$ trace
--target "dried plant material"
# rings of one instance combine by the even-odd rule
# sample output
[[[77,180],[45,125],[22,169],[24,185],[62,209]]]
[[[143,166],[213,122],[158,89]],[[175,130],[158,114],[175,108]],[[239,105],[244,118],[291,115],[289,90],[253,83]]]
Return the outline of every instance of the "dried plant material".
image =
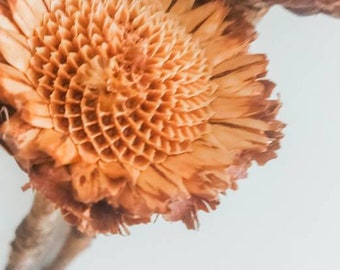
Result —
[[[107,233],[128,233],[127,226],[150,222],[154,215],[161,215],[169,221],[182,220],[191,230],[197,226],[197,211],[215,209],[219,203],[219,195],[237,187],[237,180],[246,176],[246,170],[255,159],[260,165],[275,157],[274,151],[278,149],[283,125],[274,119],[281,104],[269,98],[274,85],[262,77],[266,74],[267,59],[262,55],[247,54],[249,44],[256,37],[253,28],[243,17],[235,18],[226,1],[139,1],[107,0],[9,1],[0,4],[1,16],[6,23],[0,30],[1,40],[6,38],[6,43],[1,43],[0,102],[14,108],[15,112],[0,127],[2,142],[30,177],[29,185],[40,192],[60,208],[66,220],[86,234]]]
[[[272,4],[280,4],[284,6],[290,10],[300,15],[310,15],[314,14],[323,13],[331,15],[336,17],[340,17],[340,1],[338,0],[266,0],[266,1],[271,3]]]
[[[59,254],[58,255],[49,266],[42,268],[45,270],[61,270],[66,269],[67,265],[79,254],[85,249],[88,247],[92,239],[92,238],[80,232],[76,229],[72,228]]]
[[[234,6],[239,16],[241,10],[241,14],[245,14],[250,20],[256,16],[256,14],[261,15],[262,11],[259,7],[267,6],[267,7],[278,4],[282,5],[286,8],[295,13],[299,15],[311,15],[321,13],[323,13],[337,17],[340,17],[340,0],[229,0],[230,4]]]
[[[44,255],[54,235],[54,225],[60,215],[56,212],[53,203],[48,200],[43,196],[37,193],[35,197],[31,211],[22,222],[16,231],[16,238],[12,243],[12,249],[6,270],[36,269],[35,267],[37,263]]]
[[[231,7],[231,13],[230,15],[236,19],[241,17],[245,18],[246,21],[252,24],[255,24],[259,22],[264,16],[268,11],[271,5],[264,0],[227,0],[228,3]]]

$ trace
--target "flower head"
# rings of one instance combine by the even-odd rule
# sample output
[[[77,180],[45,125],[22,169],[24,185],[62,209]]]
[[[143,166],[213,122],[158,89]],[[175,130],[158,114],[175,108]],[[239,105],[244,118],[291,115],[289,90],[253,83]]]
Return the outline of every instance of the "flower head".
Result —
[[[282,124],[274,119],[280,104],[268,98],[274,86],[271,82],[261,79],[265,73],[267,61],[264,55],[248,55],[247,49],[254,36],[253,28],[241,18],[228,18],[229,9],[225,1],[205,1],[97,0],[90,1],[70,0],[18,0],[0,1],[0,101],[8,108],[9,120],[0,122],[0,133],[2,142],[30,177],[30,186],[43,194],[59,207],[67,220],[86,233],[120,233],[129,225],[149,222],[154,214],[160,214],[170,221],[182,220],[191,229],[197,225],[197,211],[215,209],[219,202],[219,194],[237,187],[236,180],[244,177],[252,159],[261,164],[274,157],[281,134]]]

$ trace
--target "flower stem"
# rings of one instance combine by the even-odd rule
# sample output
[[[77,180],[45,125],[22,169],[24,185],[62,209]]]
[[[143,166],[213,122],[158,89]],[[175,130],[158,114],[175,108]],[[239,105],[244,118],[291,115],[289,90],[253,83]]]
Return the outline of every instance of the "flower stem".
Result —
[[[90,245],[92,238],[92,237],[86,235],[77,230],[74,226],[70,232],[59,254],[58,255],[50,265],[44,268],[44,270],[61,270],[66,269],[66,266],[78,255]]]
[[[12,248],[6,268],[6,270],[21,270],[36,269],[37,265],[46,253],[46,248],[49,244],[54,236],[54,232],[59,215],[55,208],[53,203],[48,200],[38,192],[35,195],[35,196],[31,210],[21,223],[17,229],[15,238],[11,244]]]

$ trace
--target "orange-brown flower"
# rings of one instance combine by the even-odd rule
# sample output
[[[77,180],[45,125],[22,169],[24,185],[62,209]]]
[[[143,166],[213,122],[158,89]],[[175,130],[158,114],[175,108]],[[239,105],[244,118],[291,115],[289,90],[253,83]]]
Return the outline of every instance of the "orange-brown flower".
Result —
[[[266,72],[267,61],[264,55],[251,55],[247,53],[248,45],[254,38],[253,28],[241,18],[228,18],[229,8],[225,1],[211,1],[205,4],[201,1],[101,0],[86,1],[76,0],[9,0],[0,2],[0,100],[8,109],[10,117],[0,125],[1,141],[30,177],[30,186],[43,194],[59,207],[67,220],[86,233],[120,233],[129,225],[149,222],[154,214],[160,214],[170,221],[183,220],[189,228],[195,228],[197,221],[196,211],[214,209],[219,203],[219,194],[237,187],[236,180],[244,177],[252,159],[262,164],[275,156],[282,124],[274,119],[280,104],[268,98],[273,88],[272,82],[261,79]]]

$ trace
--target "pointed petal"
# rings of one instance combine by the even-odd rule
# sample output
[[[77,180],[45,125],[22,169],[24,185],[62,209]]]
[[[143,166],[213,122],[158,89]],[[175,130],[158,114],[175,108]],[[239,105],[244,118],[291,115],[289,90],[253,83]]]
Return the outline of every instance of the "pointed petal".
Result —
[[[23,120],[35,127],[43,128],[48,129],[53,128],[53,123],[51,117],[46,117],[33,115],[33,114],[22,113],[21,116]]]
[[[217,120],[220,120],[232,118],[244,117],[250,115],[251,115],[252,102],[253,102],[252,98],[248,97],[240,98],[221,98],[219,97],[215,99],[211,105],[215,113],[211,120],[211,122],[213,122]]]
[[[160,2],[164,10],[167,10],[169,7],[172,1],[173,0],[160,0]]]
[[[227,15],[229,10],[224,4],[220,3],[220,5],[200,26],[194,33],[193,36],[197,38],[202,42],[207,40],[214,36],[215,33],[222,23],[224,19]]]
[[[225,61],[214,67],[213,73],[213,77],[219,74],[236,70],[236,69],[244,67],[245,68],[253,64],[260,63],[265,63],[266,61],[266,56],[262,54],[255,54],[251,55],[239,55],[232,58],[228,59]]]
[[[108,181],[107,177],[99,170],[95,164],[77,163],[73,165],[70,168],[72,176],[72,183],[74,194],[76,200],[85,203],[94,203],[99,201],[107,195],[106,184]]]
[[[9,104],[17,109],[21,109],[24,102],[28,100],[39,100],[39,96],[37,94],[30,85],[29,82],[23,73],[12,67],[6,64],[0,63],[0,99]]]
[[[30,37],[33,33],[34,29],[39,26],[42,20],[42,16],[46,11],[46,7],[42,1],[43,0],[8,0],[8,4],[13,14],[13,18],[22,31],[26,36],[26,37]]]
[[[24,122],[18,114],[14,114],[11,118],[0,126],[0,135],[1,139],[6,146],[6,148],[16,159],[22,161],[26,161],[19,164],[27,170],[27,166],[23,165],[25,163],[29,163],[29,161],[38,157],[39,155],[34,142],[39,133],[39,129],[35,128]]]
[[[46,104],[35,102],[33,102],[29,101],[25,103],[23,108],[22,110],[23,114],[27,114],[26,113],[38,116],[46,117],[50,117],[50,114],[48,105]]]
[[[106,177],[113,179],[124,178],[127,176],[126,173],[125,169],[117,162],[107,162],[99,161],[98,163],[99,167],[104,174],[108,176]]]
[[[234,84],[230,86],[223,87],[219,87],[216,93],[217,97],[226,97],[249,96],[257,96],[262,97],[264,93],[265,87],[262,82],[257,81],[253,82],[250,81],[246,81],[239,84],[238,85]]]
[[[188,0],[184,1],[178,0],[172,7],[169,12],[170,14],[174,14],[179,15],[187,11],[192,9],[193,3],[194,5],[195,0]]]
[[[64,165],[69,164],[76,161],[79,157],[77,150],[70,138],[66,138],[65,135],[51,129],[46,130],[42,130],[39,134],[38,138],[36,139],[37,147],[40,151],[42,151],[46,153],[54,159],[56,163],[56,166],[60,166]]]
[[[257,130],[248,130],[237,127],[228,126],[224,125],[212,125],[212,129],[214,134],[223,146],[230,150],[235,149],[246,149],[250,150],[263,148],[267,146],[270,142],[269,137],[268,139],[264,132]]]
[[[0,28],[11,31],[16,32],[18,32],[18,29],[14,22],[11,19],[11,14],[7,6],[0,5]]]
[[[208,168],[223,168],[229,165],[234,163],[235,157],[237,153],[235,152],[226,151],[222,145],[219,141],[214,141],[210,138],[206,136],[204,140],[196,141],[193,145],[193,151],[189,153],[183,154],[175,157],[171,156],[162,164],[163,167],[172,172],[181,176],[184,180],[190,179],[198,173],[198,172],[203,171]]]
[[[141,171],[126,163],[122,163],[122,165],[125,169],[127,173],[128,178],[130,179],[132,184],[135,185],[140,175]]]
[[[29,66],[29,62],[31,58],[31,53],[27,45],[26,40],[23,36],[15,32],[5,30],[0,28],[0,52],[7,62],[13,66],[21,71],[25,72]]]
[[[212,67],[214,67],[226,60],[236,55],[245,50],[248,46],[250,39],[241,39],[238,37],[232,37],[225,35],[215,39],[214,39],[206,43],[206,55]]]
[[[139,187],[146,192],[152,194],[157,197],[162,198],[165,196],[170,198],[175,196],[178,192],[178,188],[175,184],[171,182],[163,175],[153,167],[150,166],[149,168],[142,172],[141,173],[137,183],[138,188]]]
[[[18,30],[14,24],[9,20],[9,18],[0,13],[0,26],[2,29],[14,32],[18,32]]]
[[[44,0],[45,5],[48,11],[52,10],[51,9],[51,6],[52,0]]]
[[[199,7],[189,11],[180,16],[180,20],[181,24],[185,26],[188,33],[193,31],[195,27],[196,27],[201,23],[215,11],[217,7],[216,2],[210,2],[208,3],[203,5]]]
[[[248,80],[253,80],[257,78],[258,77],[263,76],[266,72],[266,68],[268,64],[268,63],[267,59],[266,61],[258,61],[249,65],[240,67],[227,73],[226,75],[219,77],[213,80],[215,82],[220,85],[220,88],[225,88],[233,86],[237,86]]]

